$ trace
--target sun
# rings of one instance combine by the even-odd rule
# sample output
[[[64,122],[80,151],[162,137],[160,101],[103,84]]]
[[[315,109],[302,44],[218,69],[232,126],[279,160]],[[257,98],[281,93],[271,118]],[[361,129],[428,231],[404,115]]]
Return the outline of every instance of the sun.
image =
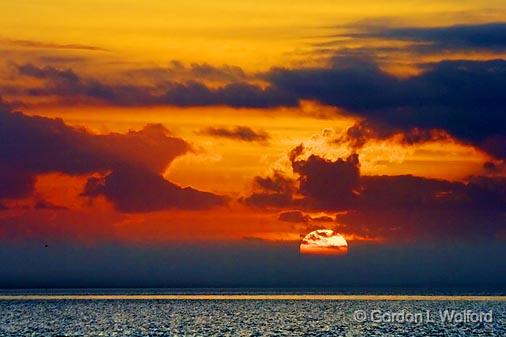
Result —
[[[329,229],[322,229],[309,232],[302,240],[300,246],[300,253],[304,255],[346,255],[348,251],[348,243],[342,235]]]

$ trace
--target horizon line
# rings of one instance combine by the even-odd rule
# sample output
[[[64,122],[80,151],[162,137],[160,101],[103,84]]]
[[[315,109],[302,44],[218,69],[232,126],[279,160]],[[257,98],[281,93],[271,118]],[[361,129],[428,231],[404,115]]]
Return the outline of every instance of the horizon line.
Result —
[[[477,295],[468,296],[464,295],[365,295],[324,295],[302,294],[280,295],[257,294],[253,295],[230,295],[226,294],[222,295],[210,294],[196,294],[194,295],[0,295],[0,301],[44,301],[67,300],[309,300],[332,301],[506,301],[506,296],[499,296]]]

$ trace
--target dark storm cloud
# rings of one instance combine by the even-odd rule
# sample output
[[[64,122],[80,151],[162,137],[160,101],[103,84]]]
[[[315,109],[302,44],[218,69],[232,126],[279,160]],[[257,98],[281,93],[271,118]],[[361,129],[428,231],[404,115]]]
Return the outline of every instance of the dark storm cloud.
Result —
[[[476,61],[446,61],[422,65],[422,73],[408,78],[399,78],[382,70],[375,62],[365,55],[350,55],[346,57],[336,57],[330,67],[292,69],[274,68],[263,77],[271,84],[265,87],[243,82],[233,82],[210,88],[202,83],[194,81],[178,82],[166,82],[154,86],[110,84],[93,79],[83,78],[70,69],[60,69],[48,66],[40,67],[28,64],[18,66],[18,73],[40,79],[43,86],[26,89],[28,94],[56,96],[68,102],[86,100],[117,105],[137,105],[210,106],[223,105],[240,108],[245,107],[267,108],[281,106],[296,106],[300,99],[316,100],[329,105],[339,107],[363,119],[348,132],[351,146],[359,147],[372,138],[385,138],[402,133],[404,142],[410,144],[431,140],[438,140],[453,137],[464,143],[472,145],[498,158],[506,157],[506,116],[503,111],[506,104],[506,60]],[[231,136],[242,132],[227,132]]]
[[[14,199],[23,198],[31,195],[35,185],[35,177],[28,172],[23,171],[23,169],[18,167],[14,168],[9,166],[5,164],[0,164],[0,199]]]
[[[81,174],[106,171],[125,162],[155,171],[162,171],[176,157],[185,153],[190,150],[190,146],[183,140],[169,135],[167,130],[162,125],[149,125],[139,131],[131,131],[125,134],[114,133],[103,135],[90,134],[87,130],[68,126],[62,120],[33,116],[29,116],[15,112],[0,112],[0,161],[11,167],[17,167],[35,174],[41,173],[58,172],[69,174]]]
[[[250,206],[257,207],[284,207],[292,205],[296,203],[294,198],[295,186],[295,182],[291,179],[285,176],[282,172],[276,171],[272,176],[264,177],[258,176],[254,178],[253,184],[254,192],[249,196],[245,198],[241,198],[240,201]]]
[[[314,203],[317,208],[328,209],[341,209],[349,207],[353,201],[359,185],[359,164],[357,155],[353,155],[345,159],[339,159],[332,161],[313,155],[306,160],[297,160],[292,161],[292,170],[299,175],[299,191],[309,202]]]
[[[297,98],[273,87],[261,88],[255,85],[247,83],[230,83],[218,88],[210,88],[201,83],[195,82],[188,82],[183,84],[179,83],[168,84],[161,96],[157,98],[161,104],[165,104],[177,106],[201,106],[224,105],[239,108],[264,108],[284,106],[296,106],[298,102]]]
[[[146,102],[146,105],[153,104],[154,97],[150,87],[125,85],[112,86],[95,79],[83,78],[71,69],[62,69],[51,66],[38,67],[32,64],[17,65],[17,69],[20,75],[32,77],[41,80],[44,85],[25,89],[26,94],[34,96],[55,96],[64,101],[80,100],[87,99],[98,102],[103,101],[113,104],[124,105],[140,105],[140,102]]]
[[[95,197],[101,195],[105,196],[114,204],[116,208],[123,212],[146,212],[157,211],[167,209],[187,209],[192,210],[205,209],[226,204],[226,198],[209,193],[198,191],[189,187],[182,188],[166,180],[159,174],[129,166],[124,166],[116,169],[102,179],[94,178],[89,179],[83,193],[84,196]]]
[[[286,69],[280,68],[274,69],[267,75],[272,84],[284,91],[290,92],[302,99],[313,99],[331,105],[341,107],[364,119],[364,123],[380,136],[388,136],[398,132],[413,133],[426,140],[428,134],[423,134],[423,130],[442,130],[462,141],[473,145],[497,157],[506,157],[506,115],[503,110],[506,105],[506,61],[501,60],[483,61],[446,61],[425,65],[424,71],[419,75],[404,79],[398,78],[381,70],[375,62],[361,59],[339,59],[329,68]],[[415,136],[410,141],[417,141]]]
[[[464,237],[469,238],[475,236],[493,238],[506,229],[506,177],[471,177],[467,182],[457,182],[406,175],[398,176],[360,176],[358,156],[353,155],[346,159],[328,160],[312,154],[306,160],[292,155],[292,169],[298,176],[298,182],[292,190],[273,190],[269,193],[263,192],[255,192],[245,200],[254,200],[253,206],[285,208],[297,207],[307,210],[330,211],[347,211],[346,215],[338,215],[337,220],[346,224],[344,228],[346,232],[367,237],[385,236],[389,238]],[[268,178],[257,178],[267,182]],[[284,203],[277,202],[281,197]]]
[[[211,127],[203,129],[200,133],[211,136],[215,137],[228,138],[230,139],[248,142],[254,142],[267,143],[270,138],[270,136],[266,131],[262,130],[255,130],[251,128],[244,126],[238,126],[231,128],[217,128]]]
[[[440,52],[448,50],[483,50],[502,51],[506,50],[506,23],[500,22],[498,23],[492,23],[473,25],[459,25],[444,27],[405,27],[401,28],[371,27],[365,28],[365,32],[356,34],[351,34],[351,37],[374,38],[379,38],[397,40],[405,40],[417,42],[425,42],[428,44],[413,46],[414,51],[425,52]]]
[[[244,82],[231,82],[211,87],[196,81],[175,82],[167,81],[152,85],[113,84],[80,76],[70,69],[59,69],[51,66],[39,67],[29,64],[17,66],[20,74],[38,78],[43,85],[25,89],[25,93],[30,95],[55,96],[66,102],[84,101],[126,106],[166,105],[187,107],[224,105],[239,108],[264,108],[299,105],[299,100],[313,100],[341,108],[362,119],[352,132],[349,139],[354,139],[354,146],[359,146],[372,137],[381,138],[403,133],[405,142],[410,144],[430,140],[453,137],[464,143],[472,145],[498,158],[506,157],[506,116],[503,109],[506,104],[506,60],[474,61],[449,61],[420,65],[422,72],[412,77],[399,78],[382,70],[370,55],[353,54],[345,57],[335,57],[331,65],[326,67],[291,69],[275,68],[262,76],[270,85],[264,87]],[[198,72],[205,74],[206,70],[194,70]]]
[[[44,173],[57,172],[74,175],[110,172],[103,182],[91,177],[84,194],[89,197],[105,194],[121,211],[149,211],[154,209],[177,208],[194,209],[211,207],[223,203],[223,198],[209,193],[197,191],[190,188],[182,188],[167,181],[160,175],[175,158],[191,150],[190,145],[183,140],[172,136],[162,125],[148,125],[140,131],[130,131],[125,134],[114,133],[103,135],[95,135],[83,129],[68,126],[61,120],[26,115],[16,112],[0,111],[0,180],[1,186],[0,197],[9,199],[26,197],[32,195],[36,175]],[[156,203],[156,197],[161,199]]]
[[[355,151],[363,147],[368,141],[375,139],[382,139],[392,137],[395,133],[396,137],[396,140],[403,144],[410,145],[431,141],[451,141],[452,137],[446,131],[439,129],[426,129],[414,128],[407,130],[393,130],[387,127],[373,124],[366,120],[356,123],[350,127],[342,134],[333,139],[330,143],[341,144],[346,144]]]
[[[61,69],[50,66],[40,67],[30,64],[16,66],[21,75],[33,77],[39,79],[43,82],[42,86],[26,89],[27,94],[35,96],[56,96],[63,100],[86,100],[124,106],[137,106],[166,105],[187,107],[194,106],[213,106],[222,105],[240,108],[265,108],[283,106],[295,106],[299,103],[296,97],[271,86],[263,88],[256,85],[243,82],[232,82],[216,87],[211,88],[198,81],[189,80],[182,83],[167,81],[161,84],[150,86],[144,85],[114,84],[106,83],[96,79],[86,78],[81,77],[71,69]]]

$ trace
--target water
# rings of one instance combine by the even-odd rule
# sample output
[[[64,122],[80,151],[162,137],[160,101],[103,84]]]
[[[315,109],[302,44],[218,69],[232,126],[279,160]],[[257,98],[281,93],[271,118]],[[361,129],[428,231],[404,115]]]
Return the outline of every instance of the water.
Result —
[[[218,336],[407,336],[506,336],[506,301],[500,300],[474,301],[462,300],[396,300],[392,301],[364,300],[228,300],[226,295],[220,294],[214,299],[200,300],[190,299],[165,300],[153,299],[115,299],[111,300],[75,299],[33,299],[0,300],[0,336]],[[449,313],[492,313],[492,321],[443,322],[439,315],[445,311]],[[420,314],[421,321],[401,321],[387,321],[388,316],[398,313]],[[0,296],[33,294],[42,295],[40,291],[10,291]],[[51,294],[59,293],[84,295],[91,291],[50,291]],[[356,312],[367,314],[365,322],[357,321]],[[387,315],[380,322],[372,313]],[[147,294],[149,291],[137,291],[136,294]],[[180,293],[195,295],[196,291]],[[108,294],[104,290],[92,293]],[[125,293],[113,290],[110,294]],[[197,292],[202,294],[211,292]]]

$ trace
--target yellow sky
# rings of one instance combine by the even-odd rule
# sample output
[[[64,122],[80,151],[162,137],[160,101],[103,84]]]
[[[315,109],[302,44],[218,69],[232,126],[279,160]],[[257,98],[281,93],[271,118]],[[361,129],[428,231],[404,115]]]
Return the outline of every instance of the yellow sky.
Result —
[[[201,0],[179,1],[151,0],[141,2],[132,0],[34,1],[18,0],[0,2],[0,38],[40,41],[50,43],[91,45],[107,49],[100,57],[111,62],[123,62],[164,64],[173,59],[195,62],[207,62],[213,64],[236,64],[248,69],[262,69],[270,66],[297,60],[296,55],[308,48],[309,44],[322,37],[334,33],[337,26],[366,21],[397,22],[403,24],[433,26],[469,22],[493,21],[504,18],[505,2],[498,0],[477,1],[465,0],[430,1],[415,0],[381,1],[361,0],[355,1],[307,0],[275,0],[238,1],[228,0],[209,1]]]

